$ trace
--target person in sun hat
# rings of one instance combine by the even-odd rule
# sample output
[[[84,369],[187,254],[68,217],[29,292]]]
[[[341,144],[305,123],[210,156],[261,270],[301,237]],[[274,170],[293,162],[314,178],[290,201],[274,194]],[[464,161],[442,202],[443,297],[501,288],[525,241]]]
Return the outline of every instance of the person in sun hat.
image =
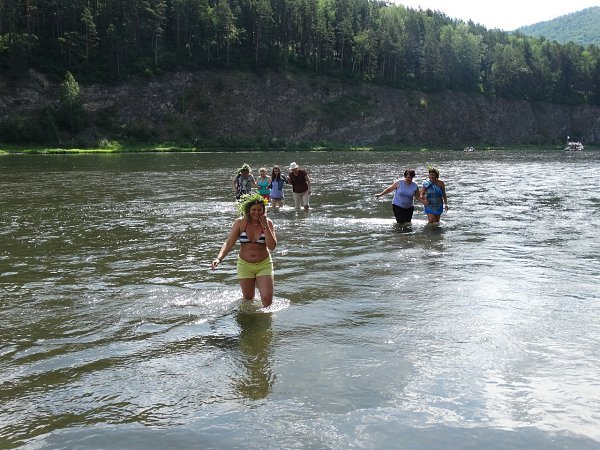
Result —
[[[300,167],[296,162],[292,162],[289,167],[288,182],[292,185],[295,208],[299,209],[303,206],[305,210],[309,210],[309,199],[311,192],[311,180],[306,171],[300,168]]]
[[[240,249],[237,261],[237,273],[244,300],[253,300],[255,295],[255,289],[258,288],[263,306],[267,307],[271,305],[273,299],[274,285],[274,273],[271,255],[277,244],[277,240],[273,222],[266,215],[266,205],[268,201],[260,193],[242,195],[238,206],[238,210],[241,216],[233,222],[231,229],[217,256],[211,263],[211,267],[214,271],[239,240],[240,244]]]
[[[392,203],[393,210],[397,223],[402,224],[410,224],[414,210],[414,199],[417,199],[419,202],[424,203],[423,199],[420,195],[418,186],[413,180],[416,174],[414,170],[407,168],[404,172],[404,179],[399,179],[393,183],[383,191],[374,196],[378,198],[391,192],[395,191]]]

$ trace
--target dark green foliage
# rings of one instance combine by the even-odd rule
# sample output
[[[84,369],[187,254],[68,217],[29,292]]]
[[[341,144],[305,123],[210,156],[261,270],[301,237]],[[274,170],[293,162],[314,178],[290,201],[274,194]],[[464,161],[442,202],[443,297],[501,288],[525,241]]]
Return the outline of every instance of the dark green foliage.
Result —
[[[37,0],[28,7],[20,0],[0,0],[0,68],[5,73],[23,73],[30,67],[59,79],[67,70],[82,82],[118,82],[133,76],[153,77],[166,71],[226,68],[241,70],[281,69],[288,70],[298,67],[316,74],[329,74],[348,80],[370,81],[400,88],[431,91],[452,90],[522,99],[572,103],[600,103],[599,73],[600,53],[595,46],[564,45],[542,38],[527,37],[521,33],[511,34],[450,18],[437,11],[410,9],[398,4],[373,0],[107,0],[90,2],[86,0]],[[585,34],[588,42],[598,42],[591,32],[599,32],[598,7],[570,15],[568,30]],[[181,99],[178,111],[206,108],[209,104],[198,95]],[[74,131],[81,126],[72,110],[62,125]]]
[[[46,144],[48,143],[57,144],[61,143],[59,123],[56,112],[49,108],[45,108],[37,113],[24,115],[19,114],[10,116],[4,120],[0,120],[0,136],[2,136],[2,142],[8,144],[26,145],[37,144]]]
[[[142,122],[134,121],[127,124],[121,127],[119,136],[119,140],[130,143],[138,143],[155,142],[157,138],[157,133],[156,129]]]
[[[85,125],[86,121],[85,113],[81,97],[79,85],[71,73],[67,72],[65,79],[61,86],[61,90],[59,114],[59,118],[62,122],[62,125],[72,132],[77,132]]]
[[[547,21],[519,28],[518,31],[528,36],[543,37],[565,44],[571,42],[586,46],[592,44],[600,47],[600,6],[592,7]]]

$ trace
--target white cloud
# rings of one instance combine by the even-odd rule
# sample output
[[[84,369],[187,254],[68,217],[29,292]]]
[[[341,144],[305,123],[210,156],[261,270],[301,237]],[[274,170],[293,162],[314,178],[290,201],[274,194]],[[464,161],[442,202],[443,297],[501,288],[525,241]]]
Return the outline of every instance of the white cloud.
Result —
[[[600,6],[600,0],[581,0],[559,1],[555,0],[541,1],[513,0],[492,1],[454,0],[396,0],[396,4],[402,4],[408,7],[437,10],[452,18],[467,20],[482,24],[487,28],[498,28],[508,31],[524,26],[548,20],[593,6]]]

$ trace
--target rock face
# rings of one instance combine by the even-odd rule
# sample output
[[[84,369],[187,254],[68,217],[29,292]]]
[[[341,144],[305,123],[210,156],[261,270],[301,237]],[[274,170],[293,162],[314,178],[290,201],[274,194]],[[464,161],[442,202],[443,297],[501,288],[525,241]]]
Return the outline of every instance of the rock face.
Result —
[[[600,145],[600,108],[587,105],[571,106],[508,100],[454,92],[426,93],[388,88],[365,84],[352,84],[328,77],[314,77],[300,73],[206,72],[170,74],[159,79],[126,83],[115,86],[99,85],[80,86],[85,109],[89,113],[91,125],[73,138],[95,144],[99,139],[118,140],[125,130],[134,128],[148,133],[148,139],[159,141],[188,141],[220,138],[245,141],[260,140],[354,145],[463,146],[536,144],[563,144],[567,135],[586,144]],[[58,105],[59,86],[33,77],[12,87],[0,80],[0,121],[13,114],[30,114],[44,107]]]

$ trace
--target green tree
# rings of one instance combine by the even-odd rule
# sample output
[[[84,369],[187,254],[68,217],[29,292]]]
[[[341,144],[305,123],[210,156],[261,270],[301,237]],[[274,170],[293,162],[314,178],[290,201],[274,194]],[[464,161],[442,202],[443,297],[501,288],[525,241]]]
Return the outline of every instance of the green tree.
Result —
[[[78,83],[75,79],[71,72],[67,72],[64,80],[61,85],[60,96],[60,112],[64,123],[70,131],[76,132],[80,129],[84,122],[84,112],[83,103],[81,97],[80,88]]]
[[[98,41],[98,35],[96,25],[92,13],[88,7],[86,6],[83,11],[81,19],[84,24],[85,28],[85,58],[88,63],[91,61],[92,51],[97,47]]]
[[[239,39],[240,32],[235,23],[235,18],[227,1],[228,0],[219,0],[219,1],[216,7],[215,14],[216,27],[219,46],[224,44],[226,48],[226,66],[229,67],[230,59],[230,53],[231,45]]]

